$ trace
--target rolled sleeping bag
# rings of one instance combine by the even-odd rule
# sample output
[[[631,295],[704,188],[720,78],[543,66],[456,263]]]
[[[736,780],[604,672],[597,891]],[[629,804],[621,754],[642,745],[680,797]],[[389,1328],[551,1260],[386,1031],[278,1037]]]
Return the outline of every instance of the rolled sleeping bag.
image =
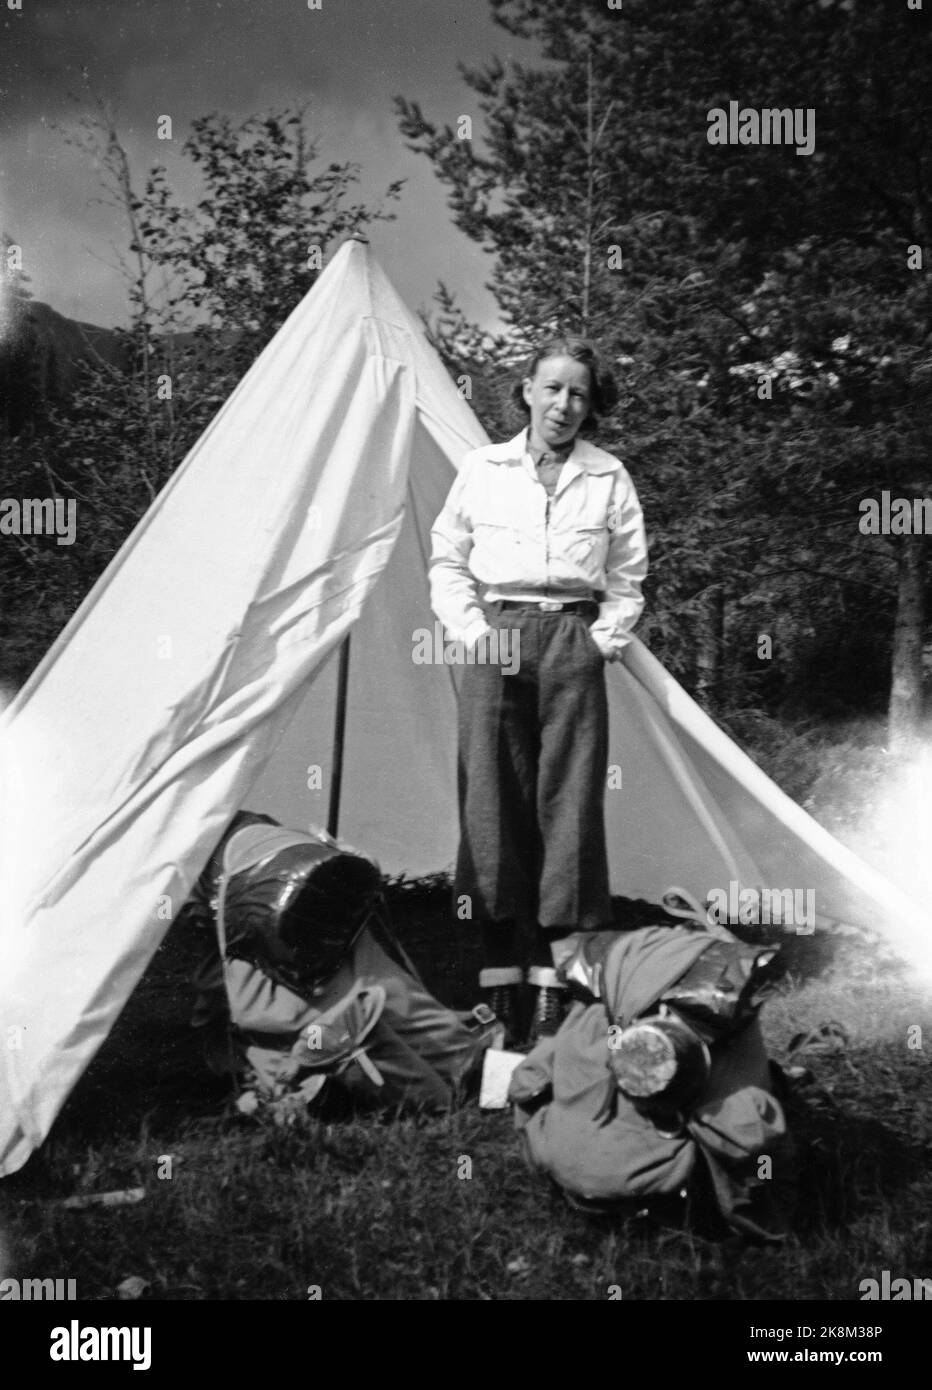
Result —
[[[298,994],[308,994],[329,980],[347,957],[381,897],[381,874],[375,862],[321,832],[311,834],[254,823],[234,832],[224,848],[218,907],[218,926],[226,958],[249,961]]]
[[[711,1072],[711,1059],[708,1047],[682,1020],[666,1011],[653,1016],[639,1019],[610,1040],[610,1064],[619,1088],[642,1112],[660,1117],[691,1109],[705,1091]]]

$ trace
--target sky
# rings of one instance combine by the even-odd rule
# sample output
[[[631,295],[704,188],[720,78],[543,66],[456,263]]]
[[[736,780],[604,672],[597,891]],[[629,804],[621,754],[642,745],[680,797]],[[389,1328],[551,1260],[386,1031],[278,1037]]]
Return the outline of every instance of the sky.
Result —
[[[115,255],[129,242],[122,214],[102,202],[91,156],[68,142],[82,115],[95,111],[91,87],[110,104],[138,189],[152,163],[165,163],[173,189],[189,204],[199,197],[195,170],[180,152],[193,118],[218,110],[235,120],[302,103],[308,106],[307,128],[320,143],[322,164],[352,160],[363,166],[357,193],[375,203],[391,179],[407,179],[395,222],[374,225],[368,233],[375,253],[410,308],[429,308],[438,280],[448,283],[469,315],[489,327],[497,322],[495,300],[485,288],[492,267],[488,256],[453,227],[444,190],[426,159],[406,150],[391,103],[395,94],[419,101],[428,119],[450,121],[469,113],[481,131],[481,114],[456,65],[482,66],[494,56],[533,60],[533,49],[492,23],[486,0],[313,0],[320,8],[310,9],[308,0],[18,0],[19,11],[0,0],[0,227],[21,247],[32,294],[69,317],[108,326],[127,322],[126,292]],[[173,141],[156,138],[158,116],[172,116]]]

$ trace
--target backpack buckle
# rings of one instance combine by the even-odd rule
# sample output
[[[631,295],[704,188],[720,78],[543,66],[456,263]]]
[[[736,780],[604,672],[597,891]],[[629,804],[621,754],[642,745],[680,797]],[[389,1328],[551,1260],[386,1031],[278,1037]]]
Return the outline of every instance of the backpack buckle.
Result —
[[[474,1020],[477,1025],[481,1027],[486,1027],[499,1021],[497,1016],[487,1004],[483,1003],[478,1003],[470,1012],[469,1017]]]

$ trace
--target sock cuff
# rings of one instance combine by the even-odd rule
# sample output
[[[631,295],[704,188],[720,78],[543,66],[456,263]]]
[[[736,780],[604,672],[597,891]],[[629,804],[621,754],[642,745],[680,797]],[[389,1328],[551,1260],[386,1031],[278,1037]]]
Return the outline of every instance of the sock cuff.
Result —
[[[538,987],[565,989],[567,985],[559,976],[555,968],[548,966],[532,965],[528,972],[528,983]]]
[[[480,970],[479,975],[479,988],[492,988],[502,986],[517,985],[522,983],[524,978],[523,970],[517,966],[510,966],[506,967],[487,967]]]

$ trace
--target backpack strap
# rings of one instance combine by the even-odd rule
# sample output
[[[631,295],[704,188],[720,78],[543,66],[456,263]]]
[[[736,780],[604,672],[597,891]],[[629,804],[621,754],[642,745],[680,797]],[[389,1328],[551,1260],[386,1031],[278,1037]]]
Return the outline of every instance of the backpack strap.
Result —
[[[376,984],[365,985],[358,978],[342,998],[303,1027],[301,1035],[293,1046],[287,1069],[288,1079],[292,1079],[300,1072],[326,1071],[336,1073],[344,1070],[351,1062],[356,1061],[372,1082],[381,1088],[384,1080],[366,1050],[366,1043],[381,1018],[386,1006],[387,996],[384,986]]]

